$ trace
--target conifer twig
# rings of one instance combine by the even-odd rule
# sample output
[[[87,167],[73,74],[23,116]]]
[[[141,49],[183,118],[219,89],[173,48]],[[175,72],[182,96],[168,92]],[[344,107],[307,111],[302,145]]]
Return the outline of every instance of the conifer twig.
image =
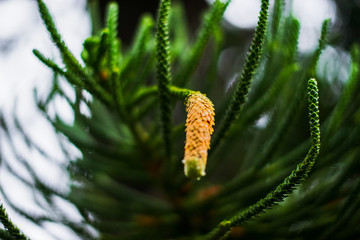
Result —
[[[119,80],[120,71],[119,66],[119,48],[117,38],[117,30],[118,24],[117,26],[118,14],[118,7],[117,3],[113,2],[108,5],[107,15],[108,13],[107,20],[107,25],[108,35],[106,39],[107,57],[107,62],[109,71],[110,79],[112,86],[113,95],[117,105],[120,109],[123,104],[122,97],[121,88]]]
[[[214,30],[214,29],[219,23],[226,9],[230,2],[230,0],[228,0],[224,3],[218,0],[216,0],[212,5],[210,12],[206,15],[202,26],[198,33],[197,37],[195,42],[189,51],[189,53],[185,55],[186,57],[184,66],[180,70],[178,75],[175,80],[175,84],[181,87],[185,86],[188,81],[189,81],[190,77],[196,69],[197,65]]]
[[[134,38],[132,42],[131,46],[128,52],[124,57],[124,62],[121,69],[121,78],[123,89],[130,89],[129,92],[132,92],[138,90],[143,81],[146,74],[149,68],[149,62],[152,62],[154,55],[151,46],[151,52],[149,57],[151,60],[145,58],[149,47],[150,43],[153,43],[152,31],[155,24],[153,19],[150,15],[145,14],[141,19]],[[128,81],[134,76],[136,76],[136,81]],[[139,75],[139,69],[143,69]],[[145,67],[140,65],[145,63]]]
[[[315,51],[310,67],[310,72],[309,70],[310,75],[315,75],[316,70],[316,66],[321,54],[325,47],[327,43],[328,34],[329,32],[329,28],[331,23],[330,19],[326,19],[322,24],[321,33],[318,46],[316,50]]]
[[[316,79],[311,78],[308,82],[308,99],[309,121],[311,137],[311,146],[303,162],[298,165],[295,170],[292,171],[289,176],[284,179],[284,181],[265,197],[233,217],[228,220],[223,221],[213,230],[206,236],[206,239],[211,239],[215,240],[220,239],[225,239],[233,226],[237,226],[246,221],[251,219],[285,199],[289,194],[293,192],[296,187],[303,182],[310,172],[312,167],[314,164],[320,149],[320,133],[319,112],[318,91]]]
[[[299,37],[300,29],[300,23],[297,19],[292,16],[291,16],[287,18],[287,20],[284,25],[284,32],[283,37],[281,43],[282,45],[286,46],[286,50],[287,56],[290,58],[288,59],[292,61],[295,59],[297,50]]]
[[[294,72],[298,70],[298,66],[296,64],[292,64],[287,66],[281,71],[279,75],[274,82],[269,88],[263,95],[263,96],[255,101],[245,109],[244,108],[243,114],[241,120],[239,118],[240,124],[234,126],[234,131],[228,135],[238,134],[246,125],[250,120],[254,120],[259,117],[261,113],[265,112],[271,105],[276,97],[277,96],[287,80],[291,77]]]
[[[169,31],[168,27],[169,19],[170,4],[170,0],[161,0],[159,8],[157,24],[156,40],[157,74],[157,78],[159,93],[159,100],[161,112],[161,119],[163,139],[165,146],[166,154],[169,159],[171,155],[171,127],[172,123],[171,112],[171,108],[170,93],[169,88],[171,84],[170,59],[170,52]]]
[[[349,103],[356,94],[357,87],[356,86],[358,83],[359,71],[360,63],[358,59],[359,54],[360,50],[358,45],[354,45],[351,50],[351,55],[352,63],[351,72],[349,78],[346,82],[342,93],[336,106],[328,120],[325,134],[324,139],[332,135],[339,126],[344,119],[345,121],[347,114],[344,113],[348,110]]]
[[[53,70],[54,72],[59,74],[62,76],[66,77],[70,83],[78,87],[80,87],[84,86],[80,79],[72,74],[71,72],[65,71],[62,69],[54,62],[48,58],[45,57],[41,52],[36,49],[34,49],[33,52],[36,57],[47,66]]]
[[[275,38],[277,35],[280,28],[279,28],[284,10],[284,0],[276,0],[274,6],[274,10],[272,15],[272,19],[271,30],[272,38]]]
[[[213,151],[224,137],[238,116],[240,110],[242,106],[246,101],[252,80],[260,60],[261,55],[267,27],[267,22],[269,4],[269,0],[261,0],[261,8],[258,22],[252,42],[250,46],[248,54],[246,59],[244,68],[240,77],[238,77],[235,91],[232,96],[230,103],[226,111],[224,119],[221,121],[219,129],[217,130],[212,143],[211,149]]]
[[[108,29],[106,29],[101,32],[101,33],[99,45],[94,62],[94,68],[95,71],[99,71],[99,69],[101,65],[101,61],[103,58],[106,52],[107,44],[109,35],[109,31],[106,30]]]
[[[75,75],[84,80],[86,86],[88,86],[87,89],[101,100],[107,104],[111,103],[110,97],[99,85],[94,78],[89,75],[70,51],[66,45],[58,31],[52,18],[46,6],[42,0],[37,0],[39,10],[42,19],[53,41],[59,50],[62,58],[68,69]]]
[[[4,207],[2,203],[0,205],[0,220],[3,225],[8,233],[11,235],[12,239],[20,240],[24,240],[28,239],[12,222],[9,218]]]
[[[148,39],[149,39],[152,32],[152,30],[154,26],[154,22],[153,18],[149,15],[148,16],[147,14],[142,17],[137,30],[134,38],[132,44],[129,54],[133,59],[133,61],[137,60],[136,56],[137,57],[143,53],[141,52],[143,52]]]
[[[134,98],[132,102],[134,104],[139,102],[154,94],[158,93],[159,90],[157,86],[152,86],[145,88],[141,88],[134,97]],[[197,92],[189,89],[176,87],[177,86],[170,86],[169,89],[170,95],[175,98],[183,101],[191,94],[193,94]]]
[[[138,28],[137,28],[135,36],[133,40],[130,48],[128,52],[124,57],[124,62],[121,69],[122,81],[124,81],[124,87],[132,83],[132,89],[136,90],[139,86],[141,82],[139,77],[135,83],[128,81],[128,77],[126,75],[135,71],[137,73],[140,65],[144,60],[145,51],[147,46],[152,39],[152,32],[154,25],[154,21],[152,17],[146,14],[141,18]]]

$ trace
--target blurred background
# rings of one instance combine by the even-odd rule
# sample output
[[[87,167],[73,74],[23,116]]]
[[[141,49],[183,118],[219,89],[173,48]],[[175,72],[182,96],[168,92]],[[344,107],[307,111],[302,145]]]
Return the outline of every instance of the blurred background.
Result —
[[[69,181],[67,173],[57,166],[66,164],[68,158],[60,151],[59,142],[52,127],[38,110],[34,100],[34,88],[40,97],[48,94],[52,81],[53,73],[33,56],[32,50],[37,49],[55,59],[59,59],[59,54],[50,40],[49,35],[42,23],[34,0],[0,0],[0,106],[1,116],[9,122],[16,115],[19,123],[38,146],[47,151],[50,161],[29,148],[22,136],[15,131],[17,123],[7,126],[14,139],[16,150],[32,161],[27,163],[43,180],[61,191],[67,191]],[[360,39],[360,0],[335,1],[327,0],[288,0],[286,6],[300,21],[301,25],[299,51],[305,53],[314,49],[317,45],[322,21],[326,18],[330,18],[332,22],[331,46],[326,47],[319,65],[320,70],[324,63],[341,65],[341,62],[349,62],[349,46]],[[13,209],[18,205],[36,215],[47,211],[38,207],[39,197],[31,191],[27,187],[16,175],[31,181],[31,176],[18,160],[20,156],[14,153],[13,147],[0,131],[0,140],[1,158],[8,161],[1,161],[0,176],[0,185],[1,189],[0,200],[6,207],[10,216],[22,231],[33,239],[45,240],[62,239],[74,240],[79,238],[58,224],[50,223],[43,229],[31,223]],[[83,41],[102,27],[97,24],[93,24],[89,12],[90,7],[97,2],[93,0],[45,0],[56,22],[58,28],[69,48],[79,60]],[[239,54],[243,54],[251,39],[260,7],[260,0],[232,0],[225,15],[223,23],[227,35],[225,49],[219,59],[218,68],[224,68],[224,61],[235,60]],[[119,33],[124,49],[131,40],[140,15],[145,12],[151,13],[155,18],[159,0],[144,1],[140,4],[136,1],[117,1],[120,7],[119,24]],[[195,32],[199,24],[201,14],[211,1],[199,0],[183,0],[190,29]],[[59,98],[53,105],[53,112],[60,113],[62,120],[70,124],[74,119],[68,106]],[[58,203],[59,211],[66,212],[73,220],[81,221],[81,217],[71,205],[59,199]],[[100,1],[99,13],[91,12],[93,18],[104,19],[104,13],[108,1]],[[72,148],[73,157],[79,156],[80,152],[69,144],[68,148]],[[347,68],[337,74],[347,74]],[[73,90],[68,86],[70,96]],[[319,72],[327,75],[325,70]]]

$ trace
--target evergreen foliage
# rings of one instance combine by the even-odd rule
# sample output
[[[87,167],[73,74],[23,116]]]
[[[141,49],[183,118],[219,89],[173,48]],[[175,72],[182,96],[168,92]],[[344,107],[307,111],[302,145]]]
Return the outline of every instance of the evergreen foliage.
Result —
[[[47,98],[41,99],[34,93],[39,108],[58,133],[60,146],[69,160],[66,166],[58,166],[68,172],[71,179],[70,192],[60,192],[42,181],[28,163],[29,159],[18,154],[4,117],[0,115],[2,137],[8,141],[17,160],[29,173],[33,182],[23,178],[2,158],[2,166],[44,198],[38,204],[54,214],[34,215],[10,202],[4,190],[0,189],[5,202],[13,209],[34,223],[43,226],[48,222],[61,223],[83,239],[314,239],[353,239],[360,234],[359,191],[360,98],[356,93],[360,90],[359,71],[360,59],[358,45],[352,46],[349,79],[339,79],[342,89],[340,95],[333,91],[332,83],[317,71],[322,54],[328,43],[330,21],[325,19],[319,38],[319,45],[311,54],[298,53],[300,23],[291,13],[285,11],[285,0],[276,0],[271,12],[268,0],[262,0],[258,22],[243,67],[237,65],[231,74],[236,75],[234,86],[228,90],[216,67],[227,36],[221,28],[221,19],[231,0],[223,2],[217,0],[210,6],[194,39],[189,36],[182,7],[178,2],[160,0],[157,20],[146,14],[139,20],[139,26],[133,41],[129,46],[123,46],[117,35],[118,4],[109,4],[105,28],[84,41],[81,57],[84,65],[70,52],[57,29],[43,0],[37,0],[40,14],[49,33],[60,54],[65,67],[61,67],[38,50],[33,51],[34,55],[54,72],[53,87]],[[192,176],[203,176],[200,181],[185,177],[183,167],[186,114],[184,104],[194,94],[204,100],[206,105],[191,109],[194,139],[207,150],[209,141],[201,142],[203,136],[212,134],[213,117],[208,123],[202,109],[212,110],[212,100],[216,113],[216,123],[206,168],[206,176],[190,165]],[[50,116],[49,107],[56,97],[64,98],[73,111],[75,118],[73,124],[67,124],[58,116]],[[1,204],[0,219],[4,227],[0,232],[1,239],[28,239],[12,224]],[[74,222],[56,209],[55,198],[73,204],[82,216],[82,222]],[[14,115],[14,123],[27,145],[51,160],[45,150],[34,144]],[[59,78],[67,79],[76,93],[76,100],[69,98],[59,83]],[[78,159],[71,159],[62,136],[80,150],[82,156]],[[81,104],[89,108],[90,116],[82,113]],[[266,120],[264,124],[259,123],[260,118]],[[91,100],[84,96],[91,93]],[[189,144],[186,151],[193,151]]]
[[[308,82],[308,97],[309,115],[309,119],[311,138],[311,146],[303,162],[296,167],[285,180],[264,198],[259,201],[228,220],[222,221],[217,228],[216,228],[209,234],[209,239],[222,239],[226,237],[232,227],[239,225],[243,222],[249,220],[267,209],[280,202],[288,195],[306,178],[315,162],[320,149],[320,131],[319,114],[318,91],[317,84],[315,79],[310,79]]]
[[[236,79],[237,83],[236,87],[230,102],[226,111],[225,116],[218,130],[218,132],[215,136],[212,146],[213,149],[218,145],[221,140],[225,135],[231,126],[238,116],[241,106],[245,103],[248,93],[250,89],[251,82],[256,69],[259,63],[266,32],[267,28],[267,22],[269,4],[269,0],[261,0],[261,8],[258,22],[252,42],[250,46],[248,54],[245,62],[244,67],[239,79]]]
[[[161,119],[162,123],[163,139],[167,155],[169,159],[171,155],[171,127],[172,123],[171,112],[170,108],[171,108],[170,98],[169,87],[171,83],[170,62],[170,43],[168,26],[169,22],[170,0],[161,0],[159,8],[156,41],[157,70],[158,87],[160,108],[161,108]]]
[[[4,227],[5,227],[5,231],[1,231],[1,234],[3,234],[2,239],[12,239],[25,240],[27,239],[25,235],[21,233],[21,231],[15,226],[14,225],[9,218],[8,215],[5,210],[3,204],[1,204],[0,207],[0,220]]]

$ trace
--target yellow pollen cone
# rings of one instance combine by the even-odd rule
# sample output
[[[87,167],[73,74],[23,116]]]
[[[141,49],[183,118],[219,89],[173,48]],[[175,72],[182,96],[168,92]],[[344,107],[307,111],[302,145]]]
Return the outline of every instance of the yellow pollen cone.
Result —
[[[201,176],[205,176],[205,171],[208,153],[208,149],[210,148],[210,143],[211,135],[213,132],[213,127],[215,119],[214,116],[215,115],[213,105],[211,101],[204,95],[198,92],[189,95],[186,100],[186,109],[187,113],[186,128],[186,137],[184,158],[183,160],[185,175],[188,177],[193,178],[200,179]]]

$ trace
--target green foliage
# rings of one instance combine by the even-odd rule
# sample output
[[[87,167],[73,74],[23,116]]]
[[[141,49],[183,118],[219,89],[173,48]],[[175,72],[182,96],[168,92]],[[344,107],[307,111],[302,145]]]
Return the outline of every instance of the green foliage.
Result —
[[[42,0],[38,0],[39,11],[43,20],[52,39],[58,48],[61,54],[62,58],[64,62],[72,73],[75,77],[80,78],[78,81],[84,81],[85,88],[90,91],[94,93],[98,98],[107,103],[111,101],[109,95],[104,91],[96,84],[96,80],[88,74],[78,61],[69,50],[64,42],[61,37],[56,28],[53,20],[46,6]]]
[[[160,3],[157,25],[156,45],[157,67],[157,78],[159,93],[159,100],[161,112],[161,119],[162,125],[163,139],[168,159],[171,155],[171,127],[172,123],[171,110],[170,111],[171,105],[170,98],[169,87],[171,83],[170,64],[170,50],[169,33],[168,26],[169,22],[170,0],[162,0]]]
[[[212,146],[213,150],[219,143],[226,134],[231,126],[238,116],[241,106],[245,103],[255,71],[258,66],[260,59],[261,54],[267,28],[267,21],[269,4],[269,0],[261,0],[261,8],[258,22],[252,42],[249,49],[250,49],[247,56],[244,67],[239,79],[236,79],[237,83],[236,87],[229,104],[224,118],[220,124],[220,126],[216,134]]]
[[[2,239],[10,239],[25,240],[28,238],[23,234],[22,234],[20,230],[15,226],[14,225],[9,218],[8,215],[5,210],[3,204],[0,204],[0,220],[3,225],[5,228],[6,232],[2,232]]]
[[[122,108],[123,102],[121,90],[122,87],[120,83],[119,74],[119,62],[120,62],[119,58],[121,57],[119,54],[120,50],[119,46],[120,44],[117,38],[117,31],[118,7],[116,3],[111,3],[108,8],[107,25],[107,29],[108,33],[106,39],[105,49],[104,52],[107,52],[107,67],[109,71],[110,80],[112,88],[112,93],[119,110],[123,115]]]
[[[274,205],[284,200],[284,198],[293,192],[296,187],[307,177],[319,153],[320,147],[320,131],[319,114],[318,91],[317,84],[315,79],[310,79],[308,82],[308,97],[309,119],[311,138],[311,146],[303,162],[297,165],[296,169],[291,172],[289,176],[285,178],[283,182],[279,185],[264,198],[239,213],[228,220],[222,221],[208,236],[209,239],[224,239],[230,231],[231,228],[239,225],[245,221],[249,220],[270,208]]]
[[[82,155],[79,159],[69,159],[67,166],[61,166],[69,173],[72,183],[70,192],[62,193],[43,183],[17,151],[4,118],[0,118],[2,132],[18,160],[32,176],[33,182],[21,178],[13,168],[5,165],[10,172],[43,196],[46,203],[58,216],[34,216],[9,201],[10,206],[28,219],[41,226],[48,221],[60,223],[72,230],[82,239],[327,239],[352,239],[360,234],[359,194],[360,119],[359,74],[359,46],[352,47],[349,79],[339,79],[342,90],[340,94],[334,91],[331,83],[316,70],[325,61],[321,55],[327,45],[330,20],[324,21],[319,39],[319,45],[313,52],[306,54],[297,51],[300,23],[291,13],[285,11],[285,0],[276,0],[270,17],[269,0],[262,0],[258,23],[243,66],[227,66],[226,71],[231,75],[237,74],[233,87],[228,90],[217,68],[221,51],[234,46],[224,40],[229,36],[221,26],[221,19],[230,1],[223,2],[216,0],[205,14],[193,41],[190,36],[181,4],[161,0],[156,22],[150,15],[143,15],[133,41],[129,46],[123,45],[117,35],[118,6],[114,3],[109,4],[105,28],[84,41],[82,54],[83,66],[74,56],[63,41],[43,1],[38,0],[40,14],[54,43],[61,54],[64,68],[34,49],[34,55],[54,72],[53,87],[48,97],[42,100],[35,94],[39,108],[58,133],[79,149]],[[181,161],[184,155],[185,118],[183,103],[188,95],[200,91],[215,103],[216,125],[208,162],[207,175],[198,182],[185,177]],[[73,111],[75,118],[73,124],[66,124],[58,116],[50,117],[49,107],[56,97],[64,98]],[[55,197],[72,203],[83,217],[83,222],[73,222],[58,212],[53,202]],[[17,231],[2,208],[2,222],[6,230],[0,230],[0,237],[10,239]],[[60,77],[66,79],[74,88],[76,99],[71,101],[59,83]],[[17,129],[29,145],[46,157],[46,151],[34,144],[15,118]],[[88,107],[91,115],[84,115],[80,106]],[[85,97],[85,91],[94,96],[90,101]],[[64,155],[69,155],[66,146],[61,144]],[[95,229],[100,237],[93,234],[89,229]],[[320,127],[321,131],[321,153],[320,148]]]
[[[228,0],[224,3],[218,0],[215,0],[209,12],[205,15],[203,25],[200,29],[196,36],[196,40],[183,57],[182,60],[183,62],[181,68],[177,71],[179,72],[176,77],[175,82],[178,86],[182,87],[186,85],[190,79],[191,76],[194,72],[204,52],[206,46],[209,40],[211,35],[214,34],[215,29],[218,25],[227,7],[231,0]]]

